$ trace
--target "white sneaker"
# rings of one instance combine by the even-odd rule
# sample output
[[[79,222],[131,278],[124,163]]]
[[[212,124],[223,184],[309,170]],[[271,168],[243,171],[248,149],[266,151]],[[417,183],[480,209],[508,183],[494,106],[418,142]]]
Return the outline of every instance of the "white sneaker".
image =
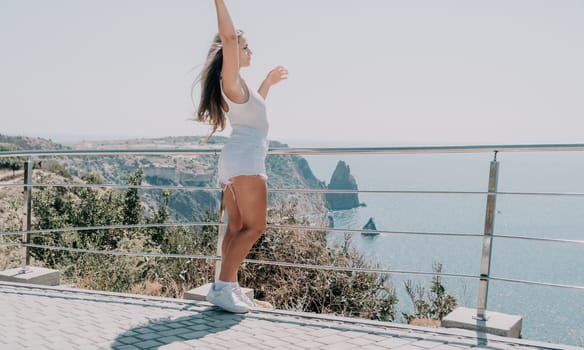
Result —
[[[206,297],[207,301],[229,312],[236,313],[247,313],[251,308],[241,300],[235,293],[235,289],[229,286],[225,286],[219,290],[215,290],[213,283]]]
[[[234,289],[234,293],[242,302],[248,306],[248,307],[253,308],[257,307],[257,306],[254,301],[247,296],[243,291],[239,285],[235,288]]]

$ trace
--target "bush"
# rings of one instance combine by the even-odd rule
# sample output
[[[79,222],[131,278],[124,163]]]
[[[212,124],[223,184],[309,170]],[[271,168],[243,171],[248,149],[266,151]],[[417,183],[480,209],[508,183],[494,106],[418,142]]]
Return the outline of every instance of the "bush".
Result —
[[[414,285],[411,279],[405,282],[406,291],[413,303],[414,307],[414,314],[402,314],[405,319],[408,323],[415,319],[429,319],[440,320],[454,310],[457,305],[456,299],[452,296],[446,293],[440,276],[436,275],[432,279],[429,293],[421,284]],[[442,272],[442,263],[436,263],[433,267],[434,272],[438,273]]]
[[[72,179],[72,177],[68,170],[67,170],[65,166],[58,162],[53,160],[43,161],[42,168],[43,168],[48,171],[56,174],[68,179]]]
[[[23,166],[25,159],[24,157],[2,157],[0,160],[0,169],[7,169],[12,170],[14,176],[15,171],[20,170]],[[0,143],[0,152],[5,151],[15,151],[21,148],[16,145],[8,143]]]
[[[261,264],[245,264],[240,273],[240,282],[247,287],[255,289],[257,299],[269,301],[275,308],[318,313],[331,313],[345,316],[390,321],[395,319],[394,305],[398,302],[394,290],[387,286],[388,275],[307,268],[298,268]],[[332,248],[327,247],[326,231],[278,229],[270,228],[260,239],[249,254],[248,259],[264,261],[277,261],[310,265],[369,268],[364,256],[350,246],[350,241],[347,237],[342,245]],[[294,205],[282,203],[280,207],[269,211],[269,221],[276,224],[287,225],[309,225],[305,220],[299,219]]]

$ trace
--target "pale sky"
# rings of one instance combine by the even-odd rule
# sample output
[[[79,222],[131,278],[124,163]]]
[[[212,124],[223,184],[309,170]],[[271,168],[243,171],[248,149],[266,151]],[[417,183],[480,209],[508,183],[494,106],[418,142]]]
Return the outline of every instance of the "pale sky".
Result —
[[[256,89],[269,69],[282,63],[290,70],[290,79],[272,88],[268,100],[271,139],[285,141],[294,146],[417,145],[513,144],[524,143],[584,143],[584,0],[491,0],[486,1],[457,0],[226,0],[237,27],[244,29],[253,52],[252,65],[241,72],[250,85]],[[200,69],[217,26],[212,0],[34,0],[20,1],[0,0],[0,133],[57,138],[76,136],[99,138],[152,137],[207,134],[208,128],[188,120],[194,112],[189,89]]]

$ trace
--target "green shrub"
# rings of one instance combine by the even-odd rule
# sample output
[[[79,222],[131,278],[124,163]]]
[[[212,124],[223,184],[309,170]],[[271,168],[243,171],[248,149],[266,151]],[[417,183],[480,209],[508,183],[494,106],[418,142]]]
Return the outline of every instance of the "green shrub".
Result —
[[[426,289],[419,283],[415,285],[411,280],[407,280],[404,284],[407,292],[414,306],[414,314],[402,313],[405,320],[409,323],[414,319],[419,319],[423,318],[428,319],[440,320],[454,310],[457,305],[456,299],[452,296],[446,293],[440,275],[435,275],[432,279],[430,290],[426,293]],[[438,273],[442,273],[442,263],[436,263],[433,267],[434,272]]]
[[[0,160],[0,169],[8,169],[13,171],[13,176],[15,173],[15,171],[20,170],[23,166],[25,158],[21,157],[2,157]],[[15,151],[21,148],[16,145],[8,143],[0,143],[0,152],[5,151]]]
[[[68,179],[72,179],[71,175],[64,165],[54,160],[47,160],[49,161],[44,161],[42,164],[42,168],[48,171],[56,174]]]
[[[260,264],[245,264],[240,273],[240,282],[247,287],[255,289],[257,299],[269,301],[275,308],[318,313],[331,313],[345,316],[390,321],[395,320],[395,311],[394,307],[398,300],[393,289],[388,286],[389,275],[308,268],[299,268]],[[326,232],[315,230],[297,230],[278,228],[270,228],[260,239],[249,254],[248,259],[267,261],[275,261],[311,265],[363,268],[370,267],[363,255],[351,247],[349,238],[340,246],[331,248],[327,246]],[[308,225],[307,220],[299,219],[294,205],[282,203],[280,207],[269,210],[269,222],[282,225]]]

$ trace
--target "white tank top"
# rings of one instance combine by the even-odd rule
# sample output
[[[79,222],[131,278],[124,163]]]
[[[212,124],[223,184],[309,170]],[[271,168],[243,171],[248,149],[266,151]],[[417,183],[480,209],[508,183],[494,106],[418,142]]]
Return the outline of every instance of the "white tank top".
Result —
[[[249,97],[247,102],[239,104],[232,101],[221,91],[230,110],[226,113],[233,129],[235,129],[239,126],[246,126],[255,128],[260,130],[263,134],[267,136],[269,127],[265,102],[262,96],[258,93],[248,88],[249,92]]]

